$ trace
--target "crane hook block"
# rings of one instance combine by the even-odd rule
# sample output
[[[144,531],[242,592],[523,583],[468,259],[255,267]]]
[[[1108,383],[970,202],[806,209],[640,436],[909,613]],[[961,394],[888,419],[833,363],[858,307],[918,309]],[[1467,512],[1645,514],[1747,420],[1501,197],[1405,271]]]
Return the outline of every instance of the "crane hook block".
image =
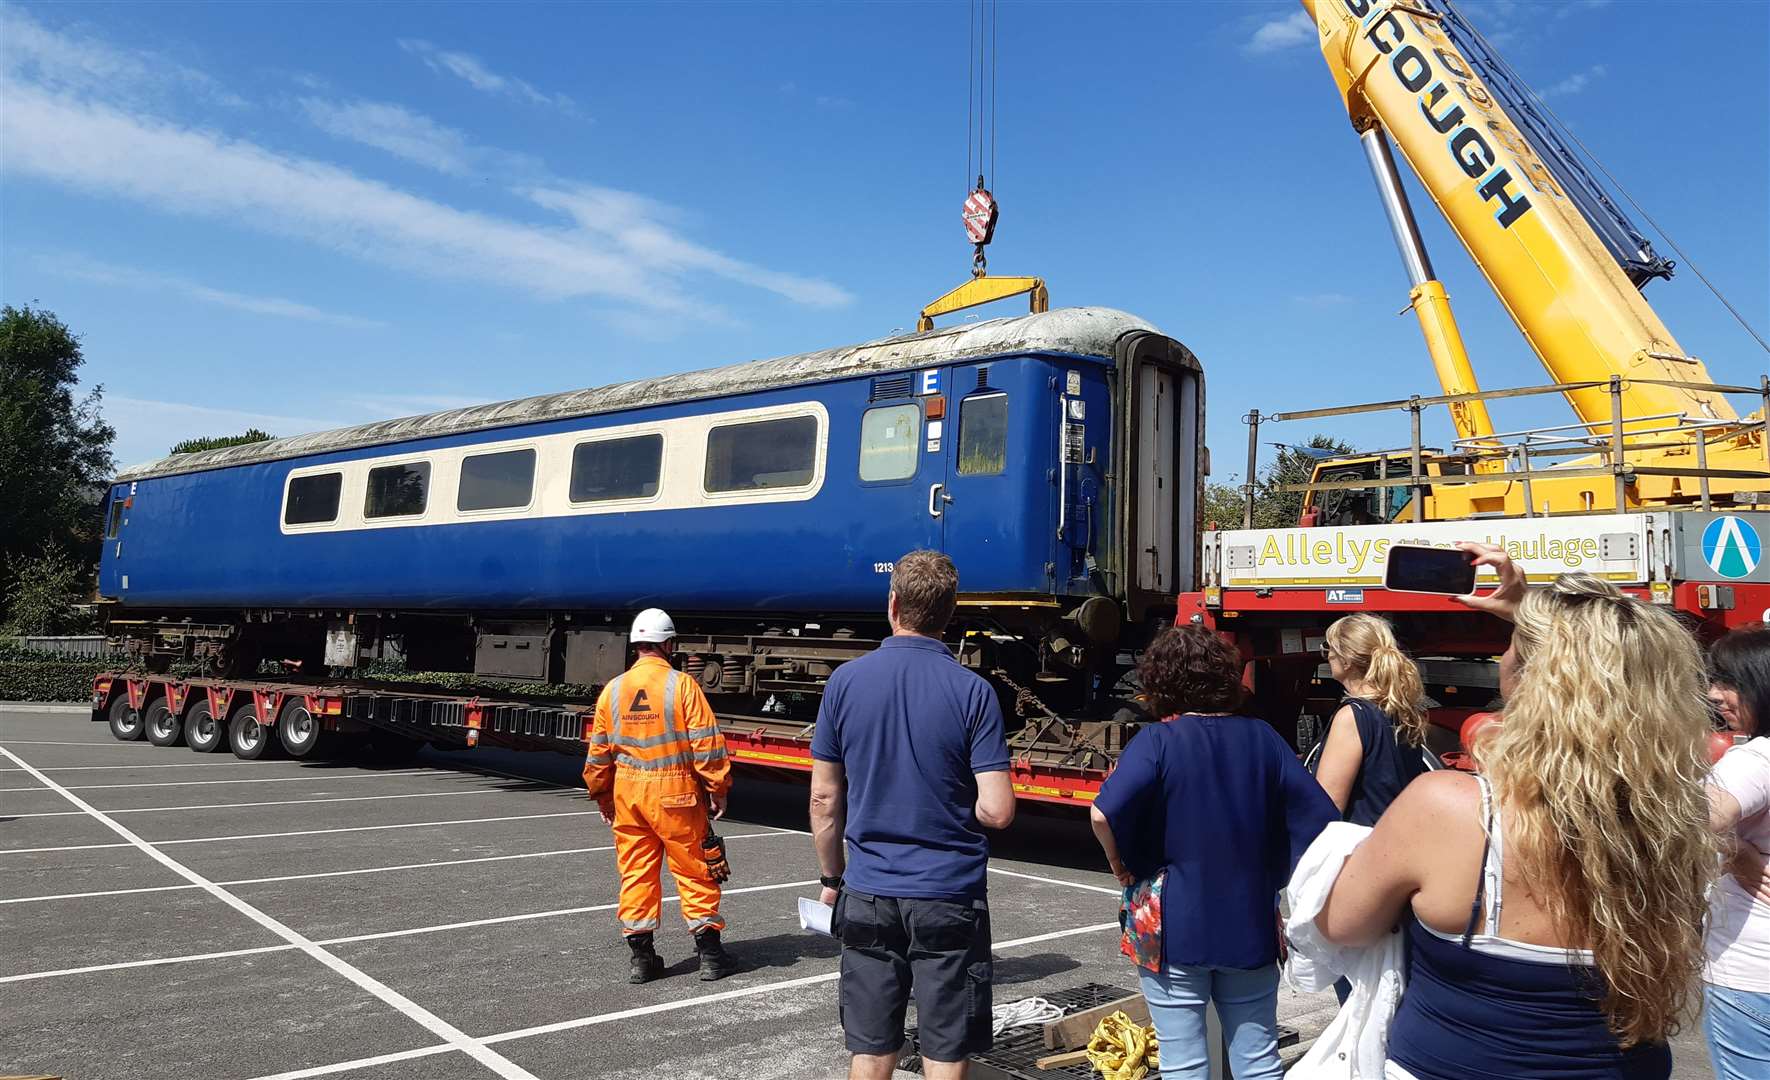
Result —
[[[999,215],[999,208],[991,192],[980,185],[969,194],[964,203],[962,217],[968,241],[979,248],[990,243]]]

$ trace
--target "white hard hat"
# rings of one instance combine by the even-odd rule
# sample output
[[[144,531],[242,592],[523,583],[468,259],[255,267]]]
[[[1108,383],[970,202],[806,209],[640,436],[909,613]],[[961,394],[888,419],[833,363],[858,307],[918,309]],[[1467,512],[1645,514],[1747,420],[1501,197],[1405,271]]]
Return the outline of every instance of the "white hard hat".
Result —
[[[676,629],[670,616],[660,608],[648,608],[640,613],[633,622],[629,640],[636,643],[663,643],[676,637]]]

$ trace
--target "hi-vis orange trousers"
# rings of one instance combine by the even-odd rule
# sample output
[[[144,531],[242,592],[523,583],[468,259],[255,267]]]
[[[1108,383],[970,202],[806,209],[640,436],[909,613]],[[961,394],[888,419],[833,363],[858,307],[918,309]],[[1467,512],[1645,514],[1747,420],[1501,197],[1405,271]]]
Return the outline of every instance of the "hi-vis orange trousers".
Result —
[[[613,831],[621,882],[618,914],[624,934],[648,933],[658,929],[662,902],[661,871],[666,860],[679,892],[681,910],[691,932],[725,928],[725,919],[719,914],[720,886],[710,878],[701,842],[708,832],[709,808],[694,773],[649,773],[617,767],[613,788],[615,807]]]

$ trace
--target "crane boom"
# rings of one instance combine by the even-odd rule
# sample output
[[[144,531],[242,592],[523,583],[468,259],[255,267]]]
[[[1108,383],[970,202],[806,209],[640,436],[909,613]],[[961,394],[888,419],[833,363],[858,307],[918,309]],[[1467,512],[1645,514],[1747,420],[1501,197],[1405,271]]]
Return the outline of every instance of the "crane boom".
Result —
[[[1452,9],[1430,0],[1300,0],[1318,26],[1322,51],[1356,131],[1380,140],[1387,131],[1556,383],[1600,382],[1623,375],[1623,411],[1630,419],[1682,415],[1696,419],[1731,420],[1738,415],[1722,396],[1687,385],[1712,382],[1702,361],[1687,356],[1635,286],[1670,269],[1616,213],[1595,225],[1591,215],[1603,192],[1565,182],[1566,164],[1551,168],[1499,99],[1502,92],[1523,101],[1511,87],[1491,89],[1478,70],[1493,70],[1497,58],[1484,55],[1479,69],[1455,39],[1462,22]],[[1605,425],[1612,419],[1609,391],[1594,387],[1566,394],[1580,420]],[[1455,329],[1446,305],[1436,324]],[[1434,359],[1443,380],[1447,367],[1435,346]],[[1427,312],[1419,312],[1432,345]]]

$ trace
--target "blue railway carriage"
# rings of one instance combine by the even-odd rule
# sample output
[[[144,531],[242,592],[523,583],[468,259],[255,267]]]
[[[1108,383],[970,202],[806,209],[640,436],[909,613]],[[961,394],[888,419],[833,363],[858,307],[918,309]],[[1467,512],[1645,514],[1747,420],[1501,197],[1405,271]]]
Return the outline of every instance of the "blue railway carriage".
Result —
[[[99,582],[109,633],[154,668],[185,659],[237,676],[279,661],[285,672],[340,677],[374,659],[404,659],[410,668],[571,683],[599,683],[623,666],[625,621],[647,605],[670,609],[682,631],[684,663],[714,695],[753,696],[772,711],[811,706],[827,672],[887,634],[882,615],[893,560],[916,547],[947,551],[960,569],[961,607],[951,635],[964,660],[1048,699],[1086,700],[1111,684],[1126,653],[1172,615],[1177,593],[1194,587],[1203,465],[1201,368],[1186,347],[1122,311],[1082,308],[976,323],[835,349],[164,458],[123,472],[111,488]]]

